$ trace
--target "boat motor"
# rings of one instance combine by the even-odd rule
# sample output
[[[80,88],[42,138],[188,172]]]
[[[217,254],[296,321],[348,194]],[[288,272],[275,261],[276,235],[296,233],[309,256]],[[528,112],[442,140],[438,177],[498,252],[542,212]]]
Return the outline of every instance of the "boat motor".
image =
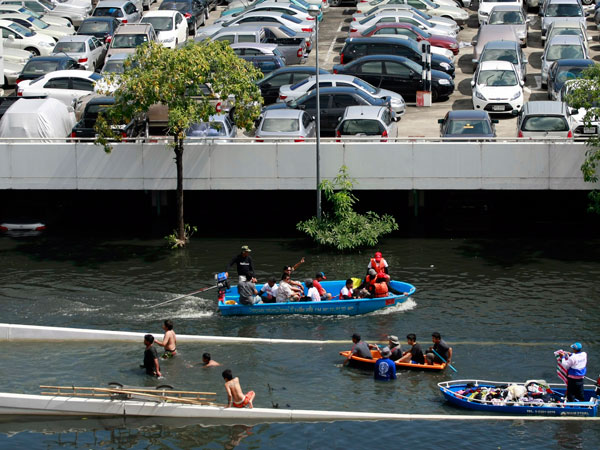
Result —
[[[218,302],[224,302],[226,290],[230,288],[227,272],[223,272],[215,274],[215,279],[217,283],[218,293]]]

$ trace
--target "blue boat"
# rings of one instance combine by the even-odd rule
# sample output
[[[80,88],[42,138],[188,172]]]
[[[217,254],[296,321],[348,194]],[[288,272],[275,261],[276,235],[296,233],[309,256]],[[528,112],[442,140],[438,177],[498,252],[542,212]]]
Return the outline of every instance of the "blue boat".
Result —
[[[564,384],[548,384],[539,380],[532,380],[525,383],[516,383],[475,380],[456,380],[438,383],[441,392],[447,401],[453,405],[462,408],[493,413],[524,415],[553,416],[583,416],[596,417],[598,412],[598,388],[591,385],[585,385],[585,402],[566,402],[566,389]],[[516,399],[504,395],[510,385],[522,386],[527,392],[527,396]],[[531,386],[536,386],[532,391]]]
[[[322,315],[357,315],[372,312],[380,309],[392,307],[406,301],[416,290],[414,286],[408,283],[393,280],[389,283],[394,290],[405,293],[405,295],[391,295],[386,297],[343,300],[337,299],[340,291],[345,284],[345,280],[321,281],[322,287],[328,292],[332,294],[333,300],[314,302],[263,303],[251,306],[240,304],[238,291],[236,286],[227,289],[223,301],[219,301],[218,307],[222,315],[226,316],[235,315],[270,315],[293,314]],[[259,292],[263,284],[256,286]]]

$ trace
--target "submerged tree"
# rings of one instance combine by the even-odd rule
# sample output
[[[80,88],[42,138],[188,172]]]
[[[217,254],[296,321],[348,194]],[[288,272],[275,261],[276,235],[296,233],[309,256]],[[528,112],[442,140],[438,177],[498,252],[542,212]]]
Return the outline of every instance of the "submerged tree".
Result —
[[[316,217],[297,223],[297,229],[306,233],[320,245],[331,247],[341,250],[349,250],[367,246],[373,246],[377,244],[379,237],[398,229],[398,225],[393,217],[389,215],[380,216],[374,212],[370,211],[363,215],[355,212],[353,208],[359,199],[352,193],[355,180],[349,177],[346,166],[342,166],[334,180],[323,180],[319,187],[324,193],[325,199],[332,204],[333,209],[332,213],[324,212],[320,220]]]
[[[584,71],[582,78],[575,80],[567,81],[567,91],[566,102],[569,108],[573,108],[577,110],[583,108],[585,111],[584,123],[586,127],[599,127],[598,123],[600,119],[600,65],[596,64]],[[592,183],[597,183],[599,179],[598,174],[598,165],[600,161],[600,139],[598,133],[589,137],[587,143],[588,147],[585,160],[581,167],[582,174],[585,182]],[[588,211],[598,214],[600,214],[600,191],[594,188],[588,195],[589,202]]]
[[[219,99],[228,99],[233,109],[232,118],[238,127],[248,129],[259,115],[262,101],[260,91],[254,82],[263,76],[253,65],[239,58],[225,42],[204,41],[200,43],[191,43],[179,49],[170,49],[155,43],[138,47],[134,55],[126,61],[125,71],[121,74],[108,74],[107,85],[119,85],[114,94],[116,104],[100,116],[96,126],[98,133],[97,142],[103,145],[107,152],[111,151],[110,139],[121,139],[113,130],[114,124],[124,123],[147,112],[152,105],[162,104],[168,107],[168,123],[167,134],[173,138],[171,146],[174,151],[177,171],[177,223],[173,242],[174,246],[184,246],[189,238],[184,220],[183,195],[183,154],[186,131],[192,124],[209,120],[210,116],[218,113],[216,97],[200,95],[200,87],[207,84]]]

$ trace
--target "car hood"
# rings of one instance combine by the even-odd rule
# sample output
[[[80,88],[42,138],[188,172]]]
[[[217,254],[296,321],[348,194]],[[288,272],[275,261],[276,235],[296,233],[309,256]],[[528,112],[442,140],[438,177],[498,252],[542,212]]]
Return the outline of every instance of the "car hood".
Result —
[[[220,24],[214,24],[201,28],[203,29],[199,30],[198,34],[195,38],[195,41],[201,41],[212,36],[225,28]]]
[[[520,85],[512,86],[487,86],[477,85],[476,88],[479,92],[489,100],[494,99],[510,99],[515,94],[519,91],[523,91]]]
[[[586,22],[586,17],[543,17],[541,26],[543,30],[547,30],[551,23],[556,22],[563,21],[568,21],[579,22],[583,24],[585,29],[587,29]]]
[[[379,98],[389,98],[395,101],[404,103],[404,100],[401,94],[385,89],[378,89],[376,96]]]

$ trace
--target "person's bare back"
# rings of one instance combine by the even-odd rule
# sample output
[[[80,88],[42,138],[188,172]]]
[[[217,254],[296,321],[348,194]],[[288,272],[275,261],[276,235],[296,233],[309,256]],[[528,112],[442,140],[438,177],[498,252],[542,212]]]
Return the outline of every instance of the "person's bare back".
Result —
[[[246,406],[253,409],[253,400],[256,394],[251,390],[246,394],[243,393],[238,377],[233,378],[231,372],[228,368],[222,374],[225,381],[225,387],[228,398],[227,408],[233,406],[238,408],[242,408]]]

